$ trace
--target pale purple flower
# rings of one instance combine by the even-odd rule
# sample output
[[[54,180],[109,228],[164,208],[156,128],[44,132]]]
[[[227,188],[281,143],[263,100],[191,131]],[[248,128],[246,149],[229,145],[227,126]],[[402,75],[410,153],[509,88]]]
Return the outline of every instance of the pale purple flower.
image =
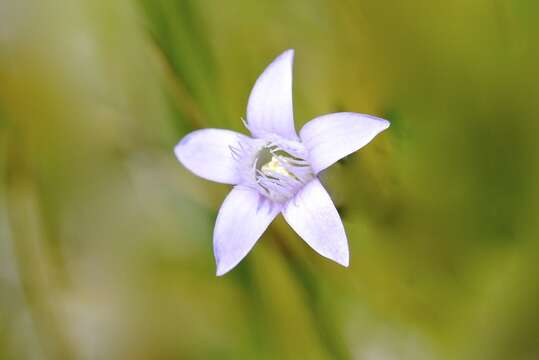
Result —
[[[297,135],[294,124],[292,98],[292,67],[294,54],[293,50],[288,50],[275,59],[257,80],[248,100],[246,126],[253,137],[225,129],[204,129],[195,131],[185,136],[175,148],[175,153],[179,161],[189,170],[200,177],[217,182],[235,185],[219,210],[214,231],[214,252],[219,276],[234,268],[249,252],[275,217],[281,212],[290,226],[318,253],[346,267],[349,263],[349,253],[346,235],[341,219],[330,197],[317,177],[320,172],[339,160],[366,145],[379,133],[390,126],[388,121],[372,116],[346,112],[323,115],[308,122]]]

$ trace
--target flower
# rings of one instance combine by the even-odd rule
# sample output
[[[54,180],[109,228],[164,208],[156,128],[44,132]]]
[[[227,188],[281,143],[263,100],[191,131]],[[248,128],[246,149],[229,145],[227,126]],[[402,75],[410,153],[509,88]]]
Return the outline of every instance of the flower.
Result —
[[[249,252],[276,216],[281,213],[289,224],[305,242],[320,254],[346,267],[349,263],[349,252],[347,239],[341,219],[330,197],[317,177],[319,173],[340,159],[356,151],[368,143],[379,133],[389,127],[389,121],[369,115],[345,112],[322,115],[308,122],[297,135],[294,124],[292,97],[292,69],[294,50],[287,50],[273,61],[258,79],[249,97],[245,125],[253,137],[225,129],[204,129],[194,131],[185,136],[175,148],[175,155],[186,168],[200,177],[217,182],[234,185],[233,189],[226,198],[218,213],[213,237],[218,276],[223,275],[236,266]]]

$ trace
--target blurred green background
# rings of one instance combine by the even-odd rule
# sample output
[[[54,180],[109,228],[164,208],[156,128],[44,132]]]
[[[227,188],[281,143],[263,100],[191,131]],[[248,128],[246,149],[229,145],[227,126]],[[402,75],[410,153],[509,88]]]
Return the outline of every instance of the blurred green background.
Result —
[[[349,0],[249,1],[245,0],[1,0],[0,5],[0,359],[8,359],[468,359],[539,359],[539,153],[537,125],[539,120],[539,1],[489,0],[411,1]],[[387,117],[393,126],[360,151],[325,172],[321,177],[342,215],[351,247],[351,266],[347,270],[317,255],[279,217],[240,266],[224,277],[216,278],[211,239],[215,217],[229,187],[198,179],[176,162],[171,149],[186,132],[207,126],[241,130],[249,90],[266,65],[287,48],[295,48],[294,97],[297,128],[319,114],[345,110]]]

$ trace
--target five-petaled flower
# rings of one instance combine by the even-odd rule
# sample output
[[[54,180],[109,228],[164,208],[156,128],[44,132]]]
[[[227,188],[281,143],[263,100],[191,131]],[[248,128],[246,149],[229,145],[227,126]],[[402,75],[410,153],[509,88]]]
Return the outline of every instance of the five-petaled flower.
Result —
[[[347,112],[323,115],[308,122],[297,135],[294,124],[292,98],[292,78],[293,50],[287,50],[273,61],[258,79],[249,97],[245,124],[253,137],[225,129],[204,129],[195,131],[185,136],[175,148],[175,153],[179,161],[189,170],[200,177],[217,182],[235,185],[219,210],[214,231],[214,253],[217,265],[217,275],[223,275],[237,265],[248,253],[275,217],[281,212],[290,226],[318,253],[344,266],[349,265],[349,253],[346,235],[341,219],[330,197],[317,177],[319,173],[340,159],[356,151],[368,143],[379,133],[389,127],[389,121],[372,116]]]

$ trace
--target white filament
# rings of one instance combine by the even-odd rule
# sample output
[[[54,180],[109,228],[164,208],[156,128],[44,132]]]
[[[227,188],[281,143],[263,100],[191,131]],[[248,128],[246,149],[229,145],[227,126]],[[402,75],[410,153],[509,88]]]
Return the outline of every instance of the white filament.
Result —
[[[310,164],[305,160],[306,152],[302,144],[298,142],[281,139],[273,136],[271,140],[253,139],[249,142],[239,141],[237,147],[229,147],[236,162],[242,179],[242,185],[255,189],[260,193],[274,201],[283,202],[293,197],[301,187],[314,177]]]

